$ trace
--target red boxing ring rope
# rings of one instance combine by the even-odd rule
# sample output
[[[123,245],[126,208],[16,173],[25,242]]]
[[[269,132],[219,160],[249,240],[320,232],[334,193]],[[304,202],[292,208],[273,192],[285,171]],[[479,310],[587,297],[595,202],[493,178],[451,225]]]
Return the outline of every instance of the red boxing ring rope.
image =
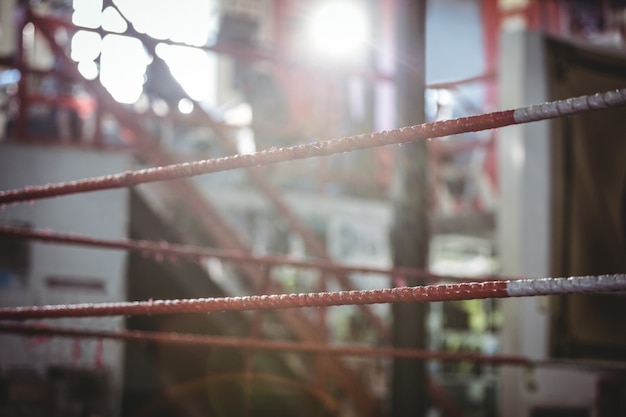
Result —
[[[443,280],[449,280],[459,282],[473,282],[500,279],[516,279],[512,277],[483,276],[479,277],[458,277],[438,275],[423,269],[409,268],[377,268],[373,267],[348,265],[322,261],[296,259],[286,256],[256,256],[240,251],[218,249],[143,240],[132,240],[128,239],[118,240],[106,239],[70,234],[53,233],[47,230],[34,230],[0,226],[0,235],[24,239],[29,239],[47,243],[56,243],[77,245],[107,249],[128,250],[137,251],[145,255],[173,255],[184,258],[197,260],[203,258],[214,258],[241,263],[254,263],[269,266],[291,266],[301,268],[312,268],[327,271],[347,273],[362,273],[421,278],[433,283]]]
[[[626,370],[622,364],[610,361],[554,360],[556,359],[538,360],[519,355],[492,355],[421,350],[416,349],[385,347],[372,347],[357,345],[330,345],[322,343],[269,340],[254,338],[243,338],[170,332],[163,332],[128,330],[103,330],[57,327],[51,327],[46,325],[9,322],[0,322],[0,334],[11,334],[25,336],[34,336],[93,339],[103,339],[127,342],[146,342],[233,348],[242,349],[292,352],[361,357],[394,357],[412,359],[452,361],[467,361],[492,365],[536,367],[568,367],[615,370]]]
[[[258,152],[145,169],[74,181],[37,186],[32,186],[0,192],[0,204],[14,203],[92,191],[129,187],[144,183],[175,179],[241,168],[272,164],[280,162],[323,156],[386,145],[406,143],[421,139],[432,138],[483,130],[548,119],[619,106],[626,104],[626,88],[524,107],[513,110],[509,110],[456,119],[423,124],[393,130],[282,148],[272,148]]]
[[[143,315],[189,313],[201,313],[266,309],[276,309],[406,302],[426,302],[513,297],[618,291],[626,291],[626,274],[559,278],[528,279],[513,281],[495,281],[441,285],[436,285],[369,290],[289,294],[258,295],[234,297],[166,300],[151,300],[147,301],[60,305],[9,307],[0,308],[0,319],[32,319],[74,317],[93,317],[127,315]]]
[[[117,331],[50,327],[41,325],[32,325],[21,323],[14,323],[0,322],[0,333],[5,333],[32,336],[45,336],[56,337],[108,339],[126,341],[143,341],[190,345],[202,345],[216,347],[227,347],[247,349],[300,352],[304,353],[329,354],[345,356],[393,357],[420,359],[427,359],[451,361],[468,361],[491,364],[522,366],[529,365],[533,363],[526,357],[514,355],[487,355],[468,353],[461,353],[385,347],[369,347],[354,345],[330,345],[323,343],[269,340],[254,338],[243,338],[179,333],[173,332],[153,332],[129,330]]]

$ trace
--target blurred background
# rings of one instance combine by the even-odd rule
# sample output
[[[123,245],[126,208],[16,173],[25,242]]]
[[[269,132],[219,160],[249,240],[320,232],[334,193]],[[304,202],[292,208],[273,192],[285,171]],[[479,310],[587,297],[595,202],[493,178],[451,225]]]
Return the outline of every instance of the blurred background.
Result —
[[[302,144],[495,111],[625,87],[626,83],[626,3],[622,0],[377,0],[229,0],[3,0],[0,6],[0,182],[2,190]],[[0,225],[113,239],[145,239],[236,250],[255,256],[276,255],[382,269],[397,266],[420,268],[446,277],[443,283],[463,278],[564,276],[626,272],[626,148],[623,108],[566,118],[242,170],[0,207]],[[521,355],[548,365],[528,368],[479,364],[468,361],[394,361],[390,358],[350,357],[161,344],[0,334],[0,416],[230,416],[234,415],[626,417],[626,311],[623,294],[603,295],[432,303],[404,310],[387,305],[191,315],[42,320],[38,324],[95,329],[161,331],[370,346],[398,346],[462,353]],[[43,243],[0,234],[0,306],[14,306],[381,288],[427,282],[373,273],[334,273],[313,269],[233,263],[214,258],[185,258]]]

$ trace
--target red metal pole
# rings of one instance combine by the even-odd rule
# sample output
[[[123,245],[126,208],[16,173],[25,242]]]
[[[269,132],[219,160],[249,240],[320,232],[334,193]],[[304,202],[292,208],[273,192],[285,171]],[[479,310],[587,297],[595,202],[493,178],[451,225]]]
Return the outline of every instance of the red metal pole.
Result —
[[[483,42],[485,69],[485,74],[497,74],[499,67],[499,44],[501,20],[498,0],[482,0],[482,16]],[[493,82],[486,85],[486,95],[485,100],[487,109],[491,110],[498,103],[497,88]]]
[[[20,79],[18,83],[18,112],[15,127],[15,136],[18,140],[22,140],[26,139],[27,131],[27,112],[28,106],[27,102],[28,92],[28,77],[26,69],[27,63],[24,41],[24,29],[29,20],[28,17],[29,16],[28,9],[24,6],[17,8],[15,14],[16,40],[17,44],[16,51],[16,66],[20,72]]]

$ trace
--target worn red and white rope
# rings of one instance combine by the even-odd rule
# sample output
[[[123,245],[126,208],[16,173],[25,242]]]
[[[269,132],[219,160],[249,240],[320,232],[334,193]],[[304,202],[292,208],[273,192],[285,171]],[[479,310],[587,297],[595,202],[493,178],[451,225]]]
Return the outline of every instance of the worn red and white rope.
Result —
[[[410,287],[399,287],[387,289],[291,294],[256,295],[236,297],[162,300],[108,303],[11,307],[0,308],[0,319],[29,319],[75,317],[90,317],[128,315],[143,315],[211,312],[294,308],[405,302],[427,302],[546,295],[626,291],[626,274],[621,274],[610,275],[558,278],[531,279],[514,281],[498,281]]]
[[[515,109],[450,120],[428,123],[382,132],[352,136],[337,139],[281,148],[272,148],[258,152],[145,169],[74,181],[27,187],[0,192],[0,204],[14,203],[92,191],[129,187],[144,183],[182,178],[228,170],[272,164],[289,161],[329,155],[393,144],[400,144],[425,139],[496,128],[512,125],[560,117],[619,106],[626,104],[626,88],[611,91],[551,102]]]

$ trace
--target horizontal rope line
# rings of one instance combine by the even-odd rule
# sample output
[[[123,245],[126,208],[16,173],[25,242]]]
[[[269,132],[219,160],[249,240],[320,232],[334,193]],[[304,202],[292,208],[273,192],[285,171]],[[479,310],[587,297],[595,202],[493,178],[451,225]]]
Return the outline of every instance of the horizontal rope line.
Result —
[[[269,340],[253,338],[242,338],[179,333],[173,332],[153,332],[130,330],[121,330],[117,331],[51,327],[40,325],[0,322],[0,333],[7,333],[31,336],[42,336],[76,338],[86,338],[109,339],[124,341],[134,341],[166,343],[189,345],[202,345],[216,347],[227,347],[245,349],[283,351],[329,354],[347,356],[392,357],[441,360],[448,361],[468,361],[493,364],[520,365],[527,365],[531,362],[525,357],[513,355],[487,355],[467,353],[459,353],[387,347],[369,347],[353,345],[331,345],[322,343]]]
[[[334,272],[379,274],[426,279],[433,283],[443,280],[450,280],[460,282],[471,282],[493,280],[498,278],[494,276],[470,277],[458,277],[435,274],[423,269],[407,268],[378,268],[366,266],[355,266],[323,261],[305,260],[299,260],[284,256],[255,256],[241,251],[206,248],[197,246],[140,240],[123,239],[118,240],[97,238],[72,234],[53,233],[47,230],[34,230],[0,226],[0,235],[9,236],[16,238],[35,240],[45,243],[56,243],[119,250],[130,250],[138,252],[146,256],[160,256],[164,259],[173,254],[178,257],[170,260],[186,259],[200,262],[204,258],[214,258],[241,263],[253,263],[268,266],[291,266],[301,268],[311,268]],[[511,277],[498,277],[502,279],[516,279]]]
[[[611,371],[626,370],[626,365],[617,362],[597,360],[561,360],[557,359],[541,360],[532,359],[519,355],[491,355],[459,353],[386,347],[370,347],[355,345],[330,345],[321,343],[284,341],[191,334],[172,332],[152,332],[132,330],[122,330],[118,331],[51,327],[47,325],[9,322],[0,322],[0,333],[27,336],[60,337],[67,338],[105,339],[128,342],[146,342],[238,348],[244,350],[260,350],[283,351],[344,356],[371,357],[390,357],[450,361],[469,361],[497,365],[541,367],[560,367],[587,368],[592,370],[603,369]]]
[[[330,155],[392,144],[402,144],[422,139],[433,138],[553,118],[623,105],[626,103],[626,88],[602,93],[524,107],[516,109],[418,125],[383,132],[352,136],[337,139],[281,148],[273,148],[250,154],[243,154],[132,171],[74,181],[57,183],[40,186],[32,186],[0,192],[0,204],[14,203],[92,191],[129,187],[144,183],[176,179],[241,168],[265,165],[294,160]]]
[[[0,319],[26,319],[72,317],[93,317],[127,315],[143,315],[211,312],[334,306],[408,302],[427,302],[495,298],[561,294],[618,291],[626,291],[626,274],[560,278],[533,279],[514,281],[498,281],[410,287],[401,287],[386,289],[290,294],[257,295],[236,297],[162,300],[105,303],[11,307],[0,308]]]

